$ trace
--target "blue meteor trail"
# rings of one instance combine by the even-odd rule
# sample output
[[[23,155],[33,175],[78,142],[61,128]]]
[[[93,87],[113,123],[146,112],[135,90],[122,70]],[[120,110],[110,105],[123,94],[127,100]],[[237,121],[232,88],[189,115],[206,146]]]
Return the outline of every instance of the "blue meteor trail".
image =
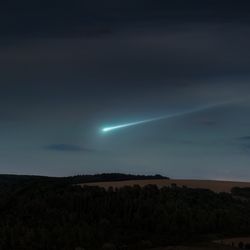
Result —
[[[229,102],[224,102],[222,103],[212,104],[188,110],[181,112],[170,114],[162,116],[156,117],[149,119],[138,121],[122,124],[112,126],[108,127],[101,128],[101,132],[104,133],[106,133],[115,130],[133,126],[150,122],[166,119],[177,117],[194,113],[203,111],[209,109],[226,104]]]

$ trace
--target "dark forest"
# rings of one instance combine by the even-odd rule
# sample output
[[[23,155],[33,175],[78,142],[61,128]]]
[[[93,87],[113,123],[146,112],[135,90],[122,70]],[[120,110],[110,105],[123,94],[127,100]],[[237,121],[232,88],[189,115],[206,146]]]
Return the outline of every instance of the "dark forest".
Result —
[[[178,187],[174,185],[160,189],[153,185],[142,187],[137,186],[118,189],[111,188],[107,190],[97,187],[81,187],[71,183],[70,179],[32,177],[27,181],[29,177],[7,177],[7,181],[3,182],[4,176],[2,176],[2,182],[0,194],[0,250],[6,250],[61,249],[65,250],[80,249],[145,249],[158,246],[165,246],[183,244],[188,244],[193,242],[210,240],[228,236],[247,235],[250,231],[250,210],[249,189],[233,188],[231,193],[215,193],[209,190],[201,189],[192,189],[185,187]]]

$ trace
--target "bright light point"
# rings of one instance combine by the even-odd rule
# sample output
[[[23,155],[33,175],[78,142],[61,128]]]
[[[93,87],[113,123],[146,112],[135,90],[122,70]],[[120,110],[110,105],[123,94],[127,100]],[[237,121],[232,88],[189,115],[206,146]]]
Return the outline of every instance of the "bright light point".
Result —
[[[125,124],[114,126],[102,128],[101,131],[104,133],[114,130],[127,127],[138,124],[145,122],[146,121],[139,121],[141,122],[137,122]]]
[[[110,131],[110,128],[103,128],[102,127],[101,132],[105,132],[103,133]]]

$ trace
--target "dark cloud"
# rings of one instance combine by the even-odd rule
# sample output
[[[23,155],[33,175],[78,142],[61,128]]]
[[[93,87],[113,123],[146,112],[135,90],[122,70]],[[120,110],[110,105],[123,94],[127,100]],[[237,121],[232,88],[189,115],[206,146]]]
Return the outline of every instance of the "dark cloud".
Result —
[[[44,148],[48,150],[61,151],[80,152],[93,152],[93,149],[82,147],[78,145],[70,144],[51,144],[44,147]]]
[[[29,0],[23,1],[16,0],[12,1],[1,1],[0,8],[0,36],[24,36],[28,37],[41,36],[87,36],[107,34],[114,30],[129,29],[134,26],[144,26],[160,24],[163,25],[175,23],[186,22],[249,22],[249,8],[250,4],[246,1],[237,2],[233,0],[203,0],[205,1],[196,0],[184,1],[186,0],[172,1],[159,0],[157,3],[153,0],[139,0],[135,1],[129,0],[124,1],[110,0],[107,1],[97,0],[90,1],[86,0],[76,0],[69,2],[65,0],[57,1],[41,0],[36,2]]]
[[[201,120],[200,123],[201,125],[208,126],[214,126],[218,123],[217,122],[213,120],[209,120],[203,119],[205,120]]]
[[[250,143],[250,136],[243,136],[238,138],[242,141],[249,141]]]

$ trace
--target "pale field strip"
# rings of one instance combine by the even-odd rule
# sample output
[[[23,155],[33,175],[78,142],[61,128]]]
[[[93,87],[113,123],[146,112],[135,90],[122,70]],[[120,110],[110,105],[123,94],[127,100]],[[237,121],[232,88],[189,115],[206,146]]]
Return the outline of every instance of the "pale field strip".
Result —
[[[107,189],[110,187],[117,188],[121,188],[127,186],[133,186],[138,185],[142,187],[148,185],[157,185],[159,188],[171,186],[175,184],[179,187],[185,186],[189,188],[198,188],[207,189],[211,190],[215,192],[230,192],[233,187],[239,187],[241,188],[250,187],[250,182],[227,181],[211,180],[202,180],[182,179],[154,179],[150,180],[137,180],[117,181],[101,182],[87,183],[83,183],[78,185],[85,186],[98,186]]]

